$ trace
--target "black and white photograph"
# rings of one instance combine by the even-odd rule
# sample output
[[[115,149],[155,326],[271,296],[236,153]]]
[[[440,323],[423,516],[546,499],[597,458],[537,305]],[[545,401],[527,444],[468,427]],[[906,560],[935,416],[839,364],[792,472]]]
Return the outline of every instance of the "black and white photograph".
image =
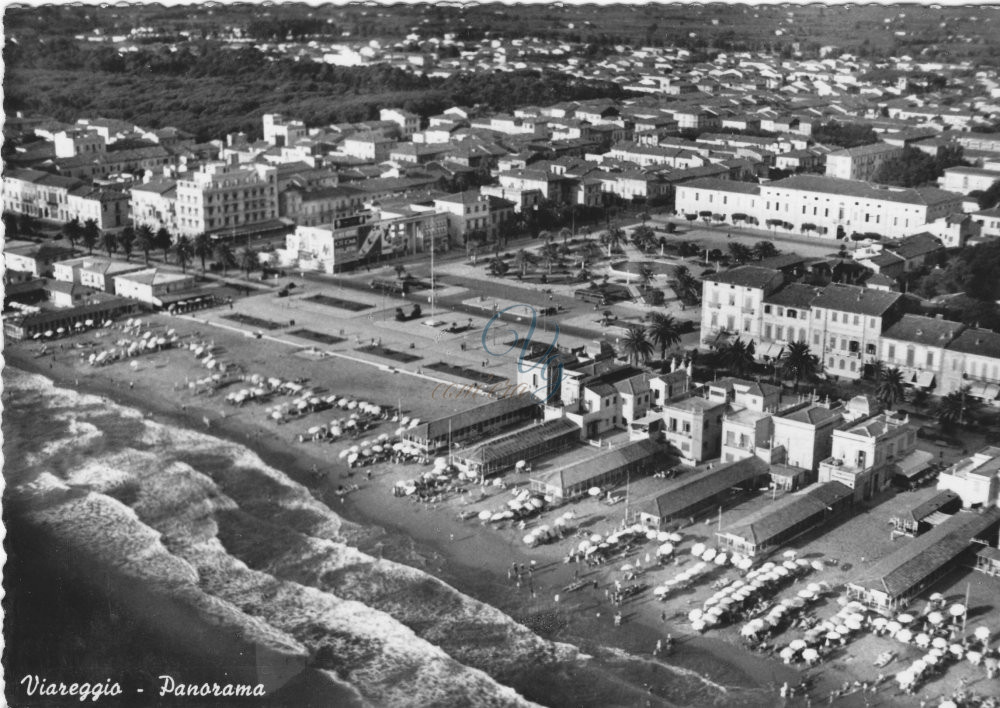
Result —
[[[1000,708],[1000,4],[470,3],[6,3],[3,9],[2,336],[3,706],[33,707],[488,708]]]

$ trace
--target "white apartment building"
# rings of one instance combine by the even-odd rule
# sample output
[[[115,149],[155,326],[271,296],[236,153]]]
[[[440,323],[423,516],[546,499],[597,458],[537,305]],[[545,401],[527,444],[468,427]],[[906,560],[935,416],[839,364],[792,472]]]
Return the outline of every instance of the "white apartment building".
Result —
[[[296,267],[304,271],[318,271],[332,274],[339,268],[357,259],[360,242],[358,225],[338,228],[332,224],[319,226],[298,226],[294,232],[287,235],[285,248],[278,250],[279,262],[283,265]]]
[[[853,180],[870,181],[881,166],[886,162],[903,154],[903,147],[882,143],[876,143],[831,152],[826,157],[826,165],[825,176],[845,180]]]
[[[985,329],[969,328],[957,335],[945,348],[943,365],[941,371],[941,381],[937,391],[941,396],[968,387],[970,395],[977,397],[988,403],[995,405],[1000,394],[1000,334]]]
[[[755,266],[742,266],[731,270],[706,276],[703,283],[701,336],[703,343],[712,342],[721,332],[734,333],[743,339],[760,340],[761,335],[764,298],[776,290],[782,284],[783,276],[779,271]]]
[[[605,158],[628,161],[636,163],[641,167],[656,166],[667,166],[678,169],[702,166],[708,162],[704,157],[692,151],[683,149],[646,145],[630,142],[620,142],[613,146],[611,150],[605,154]]]
[[[114,229],[125,225],[129,217],[129,199],[122,190],[94,188],[77,179],[29,169],[10,169],[3,175],[3,210],[18,214],[28,214],[37,218],[60,222],[68,222],[76,218],[82,223],[92,218],[102,230]]]
[[[717,180],[698,180],[676,186],[676,208],[679,213],[696,214],[707,212],[719,215],[722,221],[737,224],[745,222],[759,224],[773,230],[814,235],[830,239],[856,232],[863,233],[871,232],[892,238],[900,238],[925,229],[924,225],[962,210],[963,195],[932,188],[909,189],[873,186],[865,183],[803,174],[759,185]]]
[[[791,283],[765,297],[763,306],[761,340],[756,349],[756,356],[763,361],[776,362],[787,345],[800,341],[811,343],[810,334],[812,327],[812,303],[823,288],[797,283]]]
[[[147,225],[155,232],[162,227],[174,234],[177,230],[177,199],[176,180],[158,179],[142,184],[133,186],[130,191],[130,207],[134,226]]]
[[[205,164],[199,171],[187,175],[176,183],[177,205],[176,209],[177,233],[190,236],[205,232],[232,230],[276,219],[278,214],[277,171],[275,167],[258,164],[246,165],[219,163]]]
[[[81,155],[96,155],[105,151],[106,147],[105,139],[95,131],[82,128],[75,128],[54,133],[53,141],[56,158],[66,158]]]
[[[995,207],[972,213],[970,216],[980,227],[980,236],[984,238],[994,238],[1000,236],[1000,207]]]
[[[819,483],[837,481],[855,491],[855,500],[869,499],[887,487],[895,471],[893,466],[912,452],[916,447],[916,429],[910,426],[908,416],[887,412],[859,422],[846,429],[834,430],[832,437],[832,446],[830,456],[819,463],[818,478]]]
[[[963,324],[946,320],[908,314],[882,332],[880,346],[880,359],[886,369],[898,368],[903,376],[904,384],[911,387],[932,391],[941,385],[947,346],[966,328]]]
[[[396,145],[396,140],[373,133],[351,135],[344,140],[341,145],[341,151],[345,155],[369,162],[381,162],[389,159],[391,151]]]
[[[832,406],[827,402],[807,401],[784,410],[772,417],[773,435],[771,445],[773,451],[777,452],[779,448],[783,451],[786,464],[815,472],[821,460],[829,456],[832,445],[832,435],[843,419],[843,406],[838,403]]]
[[[268,143],[277,147],[293,146],[299,140],[308,136],[308,130],[303,122],[299,120],[289,120],[278,114],[264,114],[262,118],[263,124],[263,139]]]
[[[967,195],[974,191],[984,191],[1000,180],[1000,171],[966,166],[957,166],[945,169],[943,175],[939,178],[938,183],[941,189]]]
[[[829,284],[812,302],[810,349],[820,360],[827,374],[846,378],[857,379],[862,377],[865,364],[878,357],[880,339],[884,328],[895,321],[901,314],[902,294],[840,284]]]
[[[156,306],[162,305],[161,297],[171,293],[180,292],[192,289],[195,284],[195,274],[183,274],[165,271],[155,268],[151,268],[114,276],[115,294]]]
[[[395,108],[381,109],[379,119],[383,121],[395,122],[400,128],[402,139],[408,139],[420,129],[420,119],[418,115],[411,112]]]
[[[938,489],[954,492],[960,496],[964,507],[983,506],[983,507],[1000,506],[1000,447],[989,446],[943,470],[938,477]]]

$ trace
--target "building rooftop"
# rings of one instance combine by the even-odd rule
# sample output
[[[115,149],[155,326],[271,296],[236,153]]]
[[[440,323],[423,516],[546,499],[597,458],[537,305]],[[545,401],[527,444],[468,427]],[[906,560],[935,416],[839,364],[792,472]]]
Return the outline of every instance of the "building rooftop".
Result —
[[[772,269],[749,265],[744,265],[725,271],[705,276],[704,280],[743,287],[762,289],[781,278],[780,271]]]
[[[992,358],[1000,358],[1000,334],[989,330],[977,328],[969,328],[962,332],[946,346],[948,350]]]
[[[751,457],[709,470],[705,470],[685,479],[678,480],[667,490],[637,505],[639,510],[662,519],[668,519],[674,516],[688,511],[721,493],[733,487],[747,483],[768,473],[768,466],[762,459]]]
[[[953,201],[957,203],[963,199],[961,195],[931,187],[925,188],[897,188],[881,187],[860,181],[839,179],[825,176],[800,174],[788,177],[762,186],[763,188],[796,190],[838,195],[864,199],[888,201],[908,204],[932,206]]]
[[[650,440],[639,440],[598,454],[579,462],[533,476],[532,480],[566,489],[591,480],[610,470],[619,468],[636,461],[663,454],[663,447]]]
[[[822,290],[822,288],[798,283],[791,283],[764,298],[764,303],[796,308],[808,309]]]
[[[698,396],[691,396],[691,397],[664,403],[664,410],[686,411],[693,412],[705,412],[716,408],[726,406],[724,402],[711,401],[705,398]]]
[[[780,413],[774,416],[776,420],[785,420],[809,424],[815,426],[819,426],[835,419],[839,420],[843,417],[840,408],[834,409],[824,404],[813,402],[811,403],[803,404],[799,407],[789,411]]]
[[[990,446],[959,461],[942,473],[960,477],[967,477],[972,476],[990,479],[1000,473],[1000,447]]]
[[[839,284],[830,284],[825,287],[812,303],[812,308],[817,308],[870,316],[882,316],[895,305],[903,296],[899,293],[880,291],[851,285]]]
[[[882,336],[886,339],[924,345],[944,347],[949,343],[965,329],[965,325],[947,320],[916,315],[907,314],[885,331]]]
[[[730,528],[725,531],[725,535],[742,539],[757,546],[765,545],[802,522],[817,514],[822,514],[835,504],[853,496],[853,491],[839,482],[828,482],[812,485],[801,492],[787,496],[764,507],[736,521]]]
[[[761,193],[761,185],[754,183],[735,181],[708,177],[704,177],[686,182],[684,186],[689,188],[706,189],[718,192],[737,193],[741,194],[758,195]]]

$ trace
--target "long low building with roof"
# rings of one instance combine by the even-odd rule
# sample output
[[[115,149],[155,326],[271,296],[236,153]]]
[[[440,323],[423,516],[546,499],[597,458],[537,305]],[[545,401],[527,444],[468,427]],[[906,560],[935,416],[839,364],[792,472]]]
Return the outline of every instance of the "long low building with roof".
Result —
[[[481,438],[509,427],[529,421],[540,416],[540,408],[536,400],[528,396],[510,396],[491,401],[473,408],[436,419],[410,428],[403,432],[402,439],[429,454],[448,448],[450,442],[458,443],[471,438]]]
[[[637,503],[634,508],[634,520],[653,528],[662,529],[675,520],[688,518],[707,508],[717,506],[733,495],[733,490],[740,491],[754,488],[769,475],[769,465],[758,458],[752,457],[701,472],[686,479],[679,480],[668,489]]]
[[[890,610],[904,607],[921,592],[927,589],[956,567],[963,564],[974,565],[976,553],[982,549],[988,539],[993,539],[1000,522],[1000,508],[991,508],[980,513],[961,512],[909,542],[865,571],[847,585],[848,596],[876,608]]]
[[[589,489],[622,482],[632,475],[639,476],[647,473],[667,459],[667,452],[664,447],[650,440],[640,440],[602,452],[582,462],[568,465],[556,469],[533,474],[530,480],[530,489],[563,501],[586,495]]]
[[[804,490],[788,496],[736,521],[729,529],[716,534],[720,544],[746,555],[752,556],[775,549],[808,531],[845,515],[853,505],[853,491],[839,482],[826,482],[812,485]]]
[[[501,437],[486,441],[470,449],[458,452],[454,456],[455,464],[464,471],[484,478],[512,468],[520,461],[526,462],[546,454],[565,449],[580,440],[580,430],[575,424],[563,419],[557,419],[509,433]]]

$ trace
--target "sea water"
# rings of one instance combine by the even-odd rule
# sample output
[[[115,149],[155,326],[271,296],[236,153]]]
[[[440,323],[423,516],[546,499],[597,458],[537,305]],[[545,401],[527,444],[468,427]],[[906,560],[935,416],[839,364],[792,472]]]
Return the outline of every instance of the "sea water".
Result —
[[[386,706],[532,706],[524,692],[549,705],[596,706],[631,705],[761,705],[762,694],[729,689],[691,672],[603,648],[588,647],[588,656],[573,646],[545,640],[495,608],[463,594],[424,571],[364,553],[347,543],[347,523],[306,489],[243,446],[202,432],[149,420],[141,411],[57,386],[43,376],[6,369],[4,418],[7,521],[17,517],[6,543],[14,552],[29,537],[46,539],[45,550],[60,550],[59,563],[75,566],[77,577],[104,578],[96,594],[107,593],[143,637],[154,637],[220,672],[218,683],[260,684],[278,704],[307,705],[309,692],[331,690],[343,704]],[[166,681],[155,666],[120,668],[130,676],[142,675],[135,689],[153,693]],[[105,676],[49,676],[47,681],[105,681]],[[653,674],[665,688],[647,697],[645,685]],[[184,685],[185,677],[165,674],[176,685]],[[54,645],[52,655],[71,649]]]

